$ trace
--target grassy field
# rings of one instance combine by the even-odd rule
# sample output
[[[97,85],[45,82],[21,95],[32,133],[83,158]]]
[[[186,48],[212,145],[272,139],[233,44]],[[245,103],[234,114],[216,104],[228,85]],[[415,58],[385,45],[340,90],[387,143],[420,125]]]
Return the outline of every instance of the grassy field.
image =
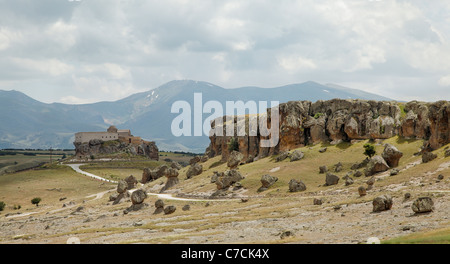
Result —
[[[426,232],[422,232],[409,235],[381,242],[384,244],[450,244],[450,228],[445,228]]]
[[[50,161],[55,162],[60,159],[65,155],[66,157],[73,154],[73,151],[53,151],[50,155],[50,151],[46,150],[10,150],[6,151],[0,151],[0,175],[7,173],[12,173],[36,167],[41,165],[45,163],[49,163]]]
[[[62,206],[63,202],[74,201],[81,202],[85,196],[114,188],[112,184],[105,184],[90,178],[81,176],[71,169],[71,167],[54,165],[47,169],[37,169],[24,171],[11,174],[5,174],[0,176],[0,200],[6,203],[5,213],[32,210],[37,206],[31,204],[31,200],[36,197],[40,197],[42,200],[39,206],[54,205]],[[21,205],[21,210],[17,211],[13,209],[14,205]],[[67,198],[63,201],[59,201],[59,198]]]

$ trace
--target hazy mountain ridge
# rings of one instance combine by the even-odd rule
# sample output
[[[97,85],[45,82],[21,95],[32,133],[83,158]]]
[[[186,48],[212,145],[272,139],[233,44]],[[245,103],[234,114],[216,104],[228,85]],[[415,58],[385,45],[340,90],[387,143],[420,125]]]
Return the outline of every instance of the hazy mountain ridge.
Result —
[[[209,142],[208,137],[174,137],[171,132],[171,122],[178,114],[171,114],[172,103],[179,100],[187,101],[193,108],[194,92],[202,93],[203,104],[208,101],[213,100],[221,102],[225,108],[225,101],[277,101],[281,103],[289,101],[303,100],[316,101],[336,98],[349,99],[388,100],[391,99],[357,90],[341,87],[337,88],[312,82],[301,83],[272,88],[247,87],[228,89],[206,82],[183,80],[181,81],[172,81],[148,91],[131,95],[123,99],[112,102],[101,102],[89,104],[75,105],[56,103],[48,104],[37,101],[20,92],[14,91],[0,91],[0,118],[2,125],[0,129],[0,148],[73,148],[73,134],[82,131],[104,131],[109,125],[113,124],[122,129],[131,129],[132,133],[147,140],[155,141],[159,149],[166,150],[177,150],[203,152]],[[204,114],[202,118],[206,118],[211,114]]]

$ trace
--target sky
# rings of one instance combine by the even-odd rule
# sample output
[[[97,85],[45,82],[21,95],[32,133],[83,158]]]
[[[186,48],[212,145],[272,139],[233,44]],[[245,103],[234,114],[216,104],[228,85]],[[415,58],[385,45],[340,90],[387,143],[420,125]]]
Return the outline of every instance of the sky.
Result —
[[[134,93],[150,90],[170,81],[186,79],[210,82],[225,88],[234,88],[248,86],[273,87],[309,81],[337,84],[404,101],[416,100],[425,101],[450,100],[450,1],[446,0],[329,0],[266,0],[227,1],[221,0],[166,0],[162,1],[124,0],[0,0],[0,89],[21,91],[37,100],[48,103],[57,102],[75,104],[118,100]]]

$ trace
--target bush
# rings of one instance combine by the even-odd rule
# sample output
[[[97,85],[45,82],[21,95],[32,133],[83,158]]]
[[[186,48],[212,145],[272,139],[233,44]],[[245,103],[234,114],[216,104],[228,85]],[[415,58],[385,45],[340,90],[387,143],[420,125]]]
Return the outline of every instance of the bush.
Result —
[[[0,201],[0,211],[3,211],[6,205],[3,201]]]
[[[364,146],[365,152],[364,150],[364,155],[368,156],[370,158],[374,156],[376,154],[375,147],[374,145],[367,143]]]
[[[230,139],[230,142],[228,142],[228,150],[230,153],[235,150],[235,151],[239,151],[239,144],[237,138],[234,138],[234,137]]]
[[[36,205],[37,207],[39,203],[40,203],[41,199],[42,198],[37,197],[35,199],[34,197],[31,201],[31,203]]]
[[[314,116],[315,119],[317,119],[324,115],[325,114],[318,112],[320,113],[316,113]]]

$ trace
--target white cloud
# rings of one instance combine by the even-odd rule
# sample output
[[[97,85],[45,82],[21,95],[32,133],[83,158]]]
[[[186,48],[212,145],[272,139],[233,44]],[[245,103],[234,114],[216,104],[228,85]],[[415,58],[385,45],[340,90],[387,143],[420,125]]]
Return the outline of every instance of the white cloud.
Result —
[[[450,86],[450,75],[446,75],[448,76],[444,76],[439,79],[438,84],[441,86],[447,87]]]
[[[313,60],[301,57],[302,56],[290,56],[288,57],[282,57],[278,59],[278,62],[281,67],[286,70],[290,73],[295,73],[304,70],[309,70],[316,69],[317,67]]]
[[[74,67],[63,62],[57,59],[50,59],[36,60],[25,58],[11,58],[12,61],[17,67],[29,70],[43,73],[52,76],[57,76],[65,74],[71,72],[74,68]]]

